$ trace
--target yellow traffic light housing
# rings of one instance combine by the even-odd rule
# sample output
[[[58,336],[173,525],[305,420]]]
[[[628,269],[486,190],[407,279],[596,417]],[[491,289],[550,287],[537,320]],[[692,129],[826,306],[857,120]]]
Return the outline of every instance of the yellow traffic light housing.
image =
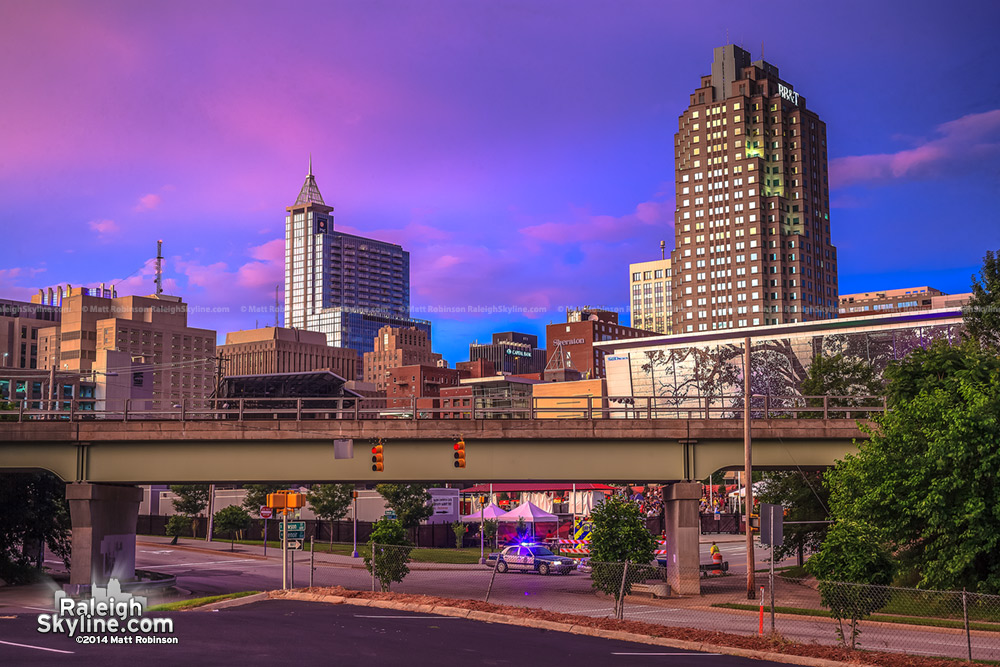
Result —
[[[460,438],[454,445],[454,467],[459,468],[466,468],[466,455],[464,438]]]
[[[377,472],[384,472],[383,446],[380,441],[379,443],[372,447],[372,471]]]
[[[286,514],[289,510],[303,508],[305,505],[305,498],[304,494],[289,490],[281,490],[267,495],[267,506],[273,509],[284,510]]]

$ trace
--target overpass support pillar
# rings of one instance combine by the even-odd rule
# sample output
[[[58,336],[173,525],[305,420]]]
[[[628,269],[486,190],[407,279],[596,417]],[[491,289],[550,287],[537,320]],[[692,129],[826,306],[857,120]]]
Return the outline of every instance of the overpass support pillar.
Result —
[[[66,492],[72,523],[70,583],[67,588],[69,593],[75,594],[87,591],[91,585],[106,586],[112,577],[122,582],[135,580],[135,542],[138,511],[143,492],[139,487],[84,483],[69,483]]]
[[[699,549],[700,527],[698,511],[702,492],[700,483],[681,482],[670,484],[663,489],[667,559],[667,574],[669,583],[673,591],[682,595],[700,595]]]

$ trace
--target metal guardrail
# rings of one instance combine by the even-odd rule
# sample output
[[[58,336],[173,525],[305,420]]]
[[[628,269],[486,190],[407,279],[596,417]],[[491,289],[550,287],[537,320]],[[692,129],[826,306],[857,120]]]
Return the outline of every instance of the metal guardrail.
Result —
[[[560,419],[743,419],[743,399],[741,395],[671,397],[633,396],[595,396],[507,397],[500,399],[476,397],[432,398],[369,398],[345,397],[192,399],[156,405],[150,400],[112,399],[25,399],[0,404],[0,421],[119,421],[164,420],[195,421],[220,420],[250,421],[269,420],[472,420],[517,419],[521,420]],[[887,410],[885,396],[757,396],[751,397],[751,419],[864,419]],[[449,400],[468,400],[468,405],[444,405]]]

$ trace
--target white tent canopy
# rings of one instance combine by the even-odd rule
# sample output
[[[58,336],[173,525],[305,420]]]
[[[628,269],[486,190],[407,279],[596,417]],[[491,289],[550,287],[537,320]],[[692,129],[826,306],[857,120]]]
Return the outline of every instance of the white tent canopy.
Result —
[[[557,515],[546,512],[530,502],[526,502],[509,512],[497,518],[499,522],[516,522],[522,519],[527,523],[544,522],[558,522]]]
[[[746,490],[745,485],[727,494],[731,498],[735,498],[737,497],[744,498],[746,494]],[[758,492],[762,490],[764,483],[763,481],[753,483],[753,492],[755,497],[757,496]]]
[[[461,522],[466,523],[476,523],[485,519],[498,519],[506,514],[505,511],[494,503],[491,503],[483,508],[482,514],[478,511],[468,515],[461,516]]]

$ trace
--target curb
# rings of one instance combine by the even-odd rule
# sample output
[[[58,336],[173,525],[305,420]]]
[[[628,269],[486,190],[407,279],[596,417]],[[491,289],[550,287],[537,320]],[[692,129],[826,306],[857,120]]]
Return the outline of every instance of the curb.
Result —
[[[269,595],[266,591],[248,596],[232,599],[224,600],[194,608],[188,611],[197,612],[208,612],[240,606],[257,602],[267,599]]]
[[[404,611],[430,613],[492,623],[499,623],[596,637],[687,650],[712,653],[814,667],[858,667],[866,663],[842,661],[708,644],[668,638],[655,637],[614,630],[608,630],[554,621],[516,617],[501,614],[457,608],[361,598],[349,598],[291,591],[272,591],[258,595],[273,599],[285,599],[380,608]],[[251,596],[236,601],[248,600],[259,596]]]
[[[136,546],[146,546],[159,547],[200,553],[221,555],[236,558],[247,558],[261,560],[271,560],[265,556],[253,554],[236,552],[235,551],[229,552],[221,550],[212,549],[183,545],[174,545],[151,542],[145,542],[137,541]]]

